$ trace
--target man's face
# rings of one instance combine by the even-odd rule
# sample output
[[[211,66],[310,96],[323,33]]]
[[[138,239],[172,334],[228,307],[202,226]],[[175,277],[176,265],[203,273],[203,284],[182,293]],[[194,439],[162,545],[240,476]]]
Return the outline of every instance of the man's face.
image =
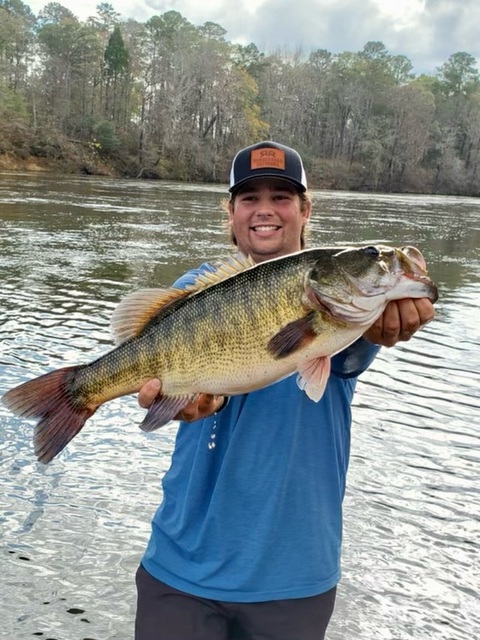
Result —
[[[290,183],[276,178],[260,178],[251,180],[239,189],[229,210],[229,224],[236,239],[239,250],[244,254],[251,257],[258,262],[289,254],[301,250],[301,236],[302,230],[309,218],[311,206],[309,201],[303,203],[298,193]]]

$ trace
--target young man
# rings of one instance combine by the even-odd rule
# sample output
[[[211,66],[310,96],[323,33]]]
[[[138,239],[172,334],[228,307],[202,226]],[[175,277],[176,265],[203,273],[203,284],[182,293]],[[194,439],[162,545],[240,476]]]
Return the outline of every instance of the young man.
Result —
[[[163,480],[163,501],[153,519],[151,537],[137,573],[138,603],[135,640],[229,640],[234,639],[322,640],[334,606],[336,585],[339,581],[343,499],[349,455],[351,404],[357,378],[372,363],[380,345],[391,346],[400,340],[406,340],[435,315],[430,300],[405,300],[390,303],[381,318],[366,332],[365,336],[332,359],[332,372],[323,398],[316,404],[298,389],[294,375],[258,391],[226,399],[203,395],[182,412],[172,463]],[[233,160],[230,178],[229,224],[233,241],[241,252],[259,262],[301,250],[311,208],[302,160],[295,150],[267,140],[239,151]],[[160,388],[160,381],[151,381],[139,393],[140,406],[148,407]],[[186,286],[202,268],[184,275],[174,286]]]

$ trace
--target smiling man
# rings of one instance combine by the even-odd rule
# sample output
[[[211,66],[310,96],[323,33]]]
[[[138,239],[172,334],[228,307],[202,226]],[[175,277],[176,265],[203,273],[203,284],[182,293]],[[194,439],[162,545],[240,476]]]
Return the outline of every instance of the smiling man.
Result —
[[[137,573],[138,602],[135,639],[143,640],[323,640],[333,610],[340,569],[342,529],[342,503],[345,490],[350,446],[351,404],[358,376],[370,366],[381,345],[389,346],[408,338],[435,315],[429,299],[391,301],[381,318],[361,338],[331,359],[331,373],[322,399],[317,404],[299,389],[294,375],[257,391],[227,399],[202,395],[182,411],[171,466],[163,478],[163,501],[153,518],[151,537]],[[232,162],[228,215],[232,240],[241,252],[260,262],[300,250],[304,245],[304,231],[312,210],[302,160],[295,150],[267,140],[239,151]],[[161,388],[160,380],[148,382],[139,394],[139,404],[147,408]],[[213,269],[205,265],[182,276],[174,286],[187,287],[200,272]]]
[[[311,210],[311,201],[307,194],[307,183],[302,161],[297,152],[282,145],[265,142],[242,150],[235,156],[230,174],[230,182],[229,221],[233,241],[243,253],[247,251],[256,262],[281,256],[300,250],[304,243],[304,228],[308,221]]]

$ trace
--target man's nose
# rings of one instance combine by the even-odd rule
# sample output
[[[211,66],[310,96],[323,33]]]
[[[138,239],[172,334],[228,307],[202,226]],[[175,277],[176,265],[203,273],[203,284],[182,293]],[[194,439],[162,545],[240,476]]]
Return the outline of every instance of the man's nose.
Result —
[[[273,204],[270,200],[266,199],[258,200],[258,204],[256,213],[260,215],[269,215],[273,214],[274,210]]]

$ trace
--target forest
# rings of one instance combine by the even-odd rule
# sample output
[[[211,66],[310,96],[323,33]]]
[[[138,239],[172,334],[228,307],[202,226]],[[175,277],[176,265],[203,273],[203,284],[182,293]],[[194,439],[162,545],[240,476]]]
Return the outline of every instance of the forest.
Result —
[[[168,11],[142,22],[122,18],[111,4],[99,3],[96,14],[83,22],[59,3],[51,2],[36,16],[22,0],[0,0],[0,160],[28,160],[43,168],[63,172],[188,181],[225,182],[232,155],[243,146],[262,139],[272,139],[296,148],[303,156],[311,187],[368,191],[480,195],[480,77],[475,58],[466,51],[455,52],[431,75],[414,75],[412,62],[405,55],[392,55],[381,41],[367,42],[361,51],[333,53],[326,50],[262,52],[254,43],[244,45],[228,41],[226,30],[214,21],[195,26],[177,11]]]

